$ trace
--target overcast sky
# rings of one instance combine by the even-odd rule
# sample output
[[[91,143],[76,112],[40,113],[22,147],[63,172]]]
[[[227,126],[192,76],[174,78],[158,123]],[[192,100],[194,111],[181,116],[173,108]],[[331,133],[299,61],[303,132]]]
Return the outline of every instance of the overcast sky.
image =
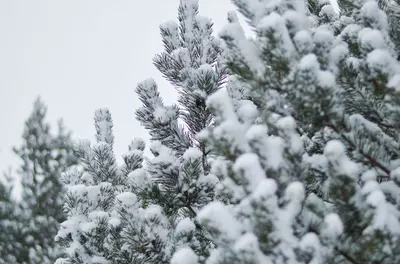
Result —
[[[56,129],[56,120],[62,116],[67,127],[72,130],[75,138],[87,138],[94,140],[93,114],[96,108],[108,107],[113,115],[115,136],[115,149],[118,156],[127,150],[127,145],[133,137],[148,138],[147,133],[134,118],[134,110],[140,106],[139,101],[134,91],[137,83],[149,77],[155,78],[159,85],[160,91],[167,103],[174,101],[175,95],[172,88],[161,76],[152,64],[152,57],[163,50],[158,25],[164,21],[176,19],[179,0],[34,0],[0,0],[0,173],[10,166],[17,167],[19,161],[11,151],[12,146],[19,145],[24,122],[31,112],[34,100],[39,94],[48,106],[48,119]],[[200,0],[200,14],[213,18],[217,33],[224,24],[227,11],[234,9],[229,0]]]

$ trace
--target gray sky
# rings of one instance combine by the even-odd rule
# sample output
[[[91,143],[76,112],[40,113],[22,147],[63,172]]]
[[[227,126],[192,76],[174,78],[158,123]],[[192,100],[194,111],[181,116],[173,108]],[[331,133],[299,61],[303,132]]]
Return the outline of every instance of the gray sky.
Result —
[[[94,132],[93,121],[94,110],[101,107],[109,107],[114,118],[115,148],[118,157],[122,154],[133,137],[141,137],[147,139],[147,133],[134,118],[134,111],[140,104],[134,90],[137,83],[149,77],[155,78],[159,85],[160,90],[167,104],[175,100],[175,94],[172,88],[161,76],[152,64],[152,57],[163,50],[158,27],[161,22],[176,19],[179,0],[45,0],[0,0],[0,146],[0,172],[6,170],[10,165],[15,168],[18,164],[18,160],[11,152],[11,147],[20,143],[24,120],[29,116],[35,98],[39,94],[48,106],[48,119],[56,129],[56,121],[59,117],[63,118],[67,127],[73,131],[75,137],[93,139]],[[215,23],[217,33],[225,23],[226,12],[234,8],[228,0],[200,0],[200,13],[211,18]]]

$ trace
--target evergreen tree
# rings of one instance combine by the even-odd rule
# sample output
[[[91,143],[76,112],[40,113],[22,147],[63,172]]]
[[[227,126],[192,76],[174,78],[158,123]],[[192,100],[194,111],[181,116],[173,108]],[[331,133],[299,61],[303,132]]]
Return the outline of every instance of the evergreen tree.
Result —
[[[11,179],[10,175],[5,174],[5,178],[6,182],[0,181],[0,264],[17,263],[17,258],[23,250],[21,243],[22,238],[17,236],[22,234],[21,230],[22,226],[17,220],[17,206],[16,202],[12,199],[12,192]]]
[[[206,147],[205,142],[197,138],[197,134],[204,129],[211,126],[213,122],[213,116],[211,112],[206,106],[205,101],[208,96],[221,88],[226,74],[219,64],[221,49],[219,41],[213,37],[212,22],[198,14],[198,0],[181,0],[178,10],[178,18],[179,24],[172,22],[165,23],[160,28],[165,51],[155,57],[154,64],[168,81],[177,89],[179,105],[165,106],[159,94],[157,85],[151,78],[139,84],[136,90],[143,105],[136,112],[136,117],[149,132],[153,142],[150,149],[154,157],[149,159],[140,175],[135,175],[140,179],[146,179],[144,186],[142,180],[137,180],[133,176],[132,187],[144,210],[155,207],[159,209],[158,224],[162,225],[166,238],[157,238],[151,243],[136,240],[137,229],[125,234],[127,241],[131,240],[135,247],[145,247],[150,255],[154,254],[155,258],[142,258],[141,263],[151,263],[157,259],[156,263],[169,263],[172,253],[177,249],[184,246],[190,246],[204,260],[213,245],[207,232],[194,220],[199,209],[213,200],[215,183],[217,179],[209,173],[212,150]],[[137,220],[131,216],[132,222]]]
[[[79,264],[132,263],[127,261],[133,260],[130,255],[136,252],[127,252],[122,235],[126,228],[130,228],[127,224],[128,219],[122,219],[120,209],[125,211],[129,209],[128,205],[135,204],[135,195],[129,191],[129,175],[141,167],[144,142],[138,139],[133,141],[129,148],[129,152],[123,156],[124,163],[122,167],[117,165],[113,149],[114,138],[112,130],[113,126],[111,115],[108,109],[99,109],[95,113],[96,143],[92,145],[86,140],[78,142],[75,147],[76,155],[81,159],[81,166],[72,168],[63,174],[63,181],[67,188],[67,199],[64,207],[68,217],[62,224],[56,238],[57,242],[65,249],[66,257],[57,259],[57,263]],[[122,204],[126,206],[118,206]]]
[[[9,222],[12,218],[12,208],[11,197],[10,192],[6,185],[2,182],[0,182],[0,239],[0,263],[4,264],[11,262],[16,262],[9,247],[12,247],[13,242],[12,240],[13,234],[9,234],[9,226],[10,226]]]
[[[157,68],[163,75],[177,90],[179,95],[178,100],[180,106],[179,117],[181,117],[188,135],[192,141],[190,145],[199,149],[202,153],[202,163],[203,167],[207,172],[207,156],[209,152],[205,147],[204,142],[199,142],[195,135],[212,124],[212,114],[205,104],[206,97],[215,92],[222,86],[226,74],[219,64],[219,60],[221,53],[221,44],[213,35],[213,24],[211,20],[198,14],[198,0],[181,0],[178,10],[178,18],[179,24],[172,21],[164,23],[160,28],[165,51],[158,55],[154,59],[154,63]],[[139,120],[143,120],[144,116],[139,109],[137,115]],[[142,93],[139,86],[138,92],[142,99]],[[176,150],[174,146],[165,145],[171,149]]]
[[[22,159],[22,166],[18,172],[22,183],[22,197],[17,219],[20,224],[24,226],[16,238],[16,243],[21,243],[22,247],[21,252],[14,252],[18,255],[16,263],[27,263],[31,264],[36,263],[53,263],[60,253],[54,241],[59,225],[65,218],[62,207],[64,202],[62,193],[63,189],[61,182],[61,173],[68,167],[76,164],[77,160],[72,152],[70,136],[60,121],[58,129],[58,133],[54,135],[50,133],[50,125],[45,120],[47,109],[39,97],[34,104],[34,108],[32,113],[25,123],[23,135],[23,142],[20,147],[14,148],[14,152]]]
[[[400,66],[397,54],[398,46],[394,38],[395,24],[374,0],[339,1],[343,13],[337,13],[328,1],[280,1],[267,0],[263,1],[232,0],[256,32],[256,39],[247,39],[234,13],[228,15],[229,24],[220,34],[226,45],[225,63],[232,78],[228,84],[231,95],[242,88],[248,90],[240,96],[232,96],[221,90],[208,97],[206,106],[215,111],[216,126],[201,132],[201,137],[207,141],[220,157],[210,170],[222,180],[216,189],[222,201],[212,202],[199,212],[197,219],[210,232],[217,247],[207,259],[207,263],[399,263],[400,234],[399,137],[399,83]],[[183,248],[174,255],[172,263],[199,263],[196,255],[190,248]],[[242,100],[254,102],[243,111],[236,106]]]

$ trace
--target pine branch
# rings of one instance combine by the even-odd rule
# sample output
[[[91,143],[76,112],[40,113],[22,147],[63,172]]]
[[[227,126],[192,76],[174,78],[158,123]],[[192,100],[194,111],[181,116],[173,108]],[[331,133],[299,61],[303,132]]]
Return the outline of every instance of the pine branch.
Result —
[[[188,204],[186,206],[187,209],[192,213],[194,218],[198,215],[197,214],[194,210],[190,205],[188,201]]]
[[[341,255],[347,259],[345,260],[347,260],[353,264],[362,264],[359,262],[353,257],[347,253],[343,251],[336,247],[335,246],[335,251],[339,253]]]
[[[384,127],[388,129],[396,129],[396,127],[392,125],[387,124],[380,122],[379,121],[378,125]]]
[[[385,172],[388,176],[386,177],[389,177],[391,173],[391,170],[389,169],[381,163],[371,156],[363,151],[363,150],[357,148],[357,147],[350,139],[340,132],[340,130],[334,125],[330,123],[330,124],[326,125],[331,128],[344,140],[350,145],[352,149],[356,150],[369,161],[369,164],[380,169]]]

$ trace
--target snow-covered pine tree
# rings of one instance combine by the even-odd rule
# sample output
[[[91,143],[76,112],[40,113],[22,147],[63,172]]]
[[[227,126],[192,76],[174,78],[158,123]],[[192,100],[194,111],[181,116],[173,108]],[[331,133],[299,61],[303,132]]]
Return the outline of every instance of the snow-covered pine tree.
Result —
[[[157,84],[151,78],[139,84],[136,90],[143,104],[136,112],[136,117],[149,132],[153,142],[150,148],[154,156],[148,160],[146,168],[132,175],[131,180],[133,191],[140,203],[141,210],[147,211],[155,223],[146,225],[147,229],[137,224],[137,217],[127,217],[131,222],[130,226],[135,228],[128,229],[124,234],[131,250],[144,253],[137,255],[139,263],[169,263],[172,253],[184,245],[189,246],[204,259],[209,253],[209,249],[212,245],[207,234],[197,222],[193,221],[199,209],[212,200],[216,178],[209,174],[210,149],[196,137],[197,133],[210,126],[213,120],[212,114],[205,104],[206,97],[222,87],[225,75],[218,62],[221,51],[220,44],[212,35],[212,22],[198,14],[198,0],[181,0],[178,12],[179,23],[167,22],[160,27],[165,51],[155,57],[154,64],[169,82],[177,89],[179,105],[165,106],[158,90]],[[138,214],[131,211],[127,215]],[[143,230],[149,230],[147,235]]]
[[[20,208],[17,219],[24,228],[18,228],[23,233],[18,235],[15,239],[22,239],[16,242],[22,244],[20,252],[14,252],[17,259],[16,263],[27,263],[31,264],[38,263],[53,263],[60,253],[54,241],[59,225],[65,218],[62,207],[63,203],[61,176],[61,172],[68,167],[77,163],[77,160],[72,152],[72,146],[70,138],[70,133],[66,131],[60,120],[57,134],[52,134],[50,130],[50,126],[45,120],[47,109],[42,100],[38,97],[34,103],[33,111],[25,123],[25,127],[22,137],[23,141],[20,147],[14,148],[14,152],[21,158],[22,162],[21,168],[18,171],[22,186],[22,198],[20,204]]]
[[[170,83],[175,87],[179,94],[178,101],[179,103],[180,117],[184,123],[184,128],[191,140],[190,145],[199,149],[202,153],[202,164],[203,168],[206,173],[208,169],[207,158],[209,152],[203,142],[198,141],[196,137],[197,133],[210,126],[212,122],[212,114],[205,104],[206,97],[215,92],[222,86],[225,79],[225,73],[224,69],[220,67],[219,60],[221,53],[221,46],[220,41],[213,37],[213,24],[210,19],[199,15],[198,10],[198,0],[181,0],[178,10],[178,18],[179,24],[173,21],[167,22],[160,26],[162,40],[164,45],[164,52],[158,55],[154,59],[154,63],[157,68]],[[143,117],[139,110],[138,115],[140,121]]]
[[[207,106],[215,111],[217,126],[201,132],[201,138],[207,139],[220,157],[210,170],[222,180],[218,192],[225,204],[217,201],[209,204],[198,213],[198,219],[210,232],[217,246],[206,263],[347,263],[351,264],[372,263],[399,263],[400,237],[399,125],[400,67],[393,31],[399,30],[374,0],[346,1],[347,5],[339,15],[327,1],[232,0],[257,34],[255,39],[247,39],[234,13],[228,15],[229,25],[220,33],[227,46],[226,64],[233,79],[229,85],[248,89],[246,99],[252,101],[245,111],[238,111],[228,94],[220,90],[207,99]],[[172,264],[199,263],[196,255],[190,248],[184,248],[173,255]]]
[[[65,249],[66,257],[57,259],[57,263],[80,264],[124,263],[118,261],[121,248],[118,248],[121,221],[115,208],[115,196],[126,190],[127,175],[141,165],[140,154],[134,152],[134,144],[130,147],[130,152],[124,156],[125,164],[121,167],[117,165],[113,149],[114,138],[112,130],[113,126],[111,115],[108,109],[100,109],[95,112],[96,143],[92,145],[86,139],[79,142],[75,146],[76,155],[80,158],[82,166],[72,168],[63,174],[63,182],[67,187],[67,198],[64,208],[68,216],[67,220],[62,223],[56,238],[57,242]],[[143,144],[135,144],[139,151],[143,151]]]
[[[71,167],[63,176],[64,183],[67,187],[67,199],[65,205],[68,219],[62,223],[56,238],[57,242],[65,249],[66,257],[57,259],[57,263],[80,264],[86,263],[95,264],[113,263],[117,264],[130,263],[139,263],[137,257],[142,253],[139,249],[129,250],[129,241],[125,240],[124,233],[136,226],[142,227],[139,216],[147,215],[139,213],[140,206],[132,189],[131,176],[142,167],[144,144],[144,140],[134,139],[129,146],[129,150],[123,157],[124,164],[118,167],[113,151],[114,138],[112,130],[113,126],[111,115],[108,109],[100,109],[95,112],[96,143],[91,146],[89,141],[85,140],[78,142],[75,149],[77,155],[81,160],[81,167]],[[141,231],[139,235],[144,235],[148,232]],[[135,225],[129,225],[133,219]],[[127,215],[130,211],[135,215]],[[131,210],[133,208],[139,211]]]
[[[9,222],[13,217],[12,211],[12,207],[10,191],[4,183],[0,181],[0,263],[4,264],[6,263],[15,262],[14,256],[9,247],[11,247],[14,241],[13,241],[14,234],[9,234],[10,226]]]
[[[21,243],[25,240],[21,236],[22,233],[20,229],[24,226],[18,221],[17,204],[12,197],[12,188],[10,175],[5,174],[5,183],[0,179],[0,264],[17,263],[23,254],[28,252]]]

